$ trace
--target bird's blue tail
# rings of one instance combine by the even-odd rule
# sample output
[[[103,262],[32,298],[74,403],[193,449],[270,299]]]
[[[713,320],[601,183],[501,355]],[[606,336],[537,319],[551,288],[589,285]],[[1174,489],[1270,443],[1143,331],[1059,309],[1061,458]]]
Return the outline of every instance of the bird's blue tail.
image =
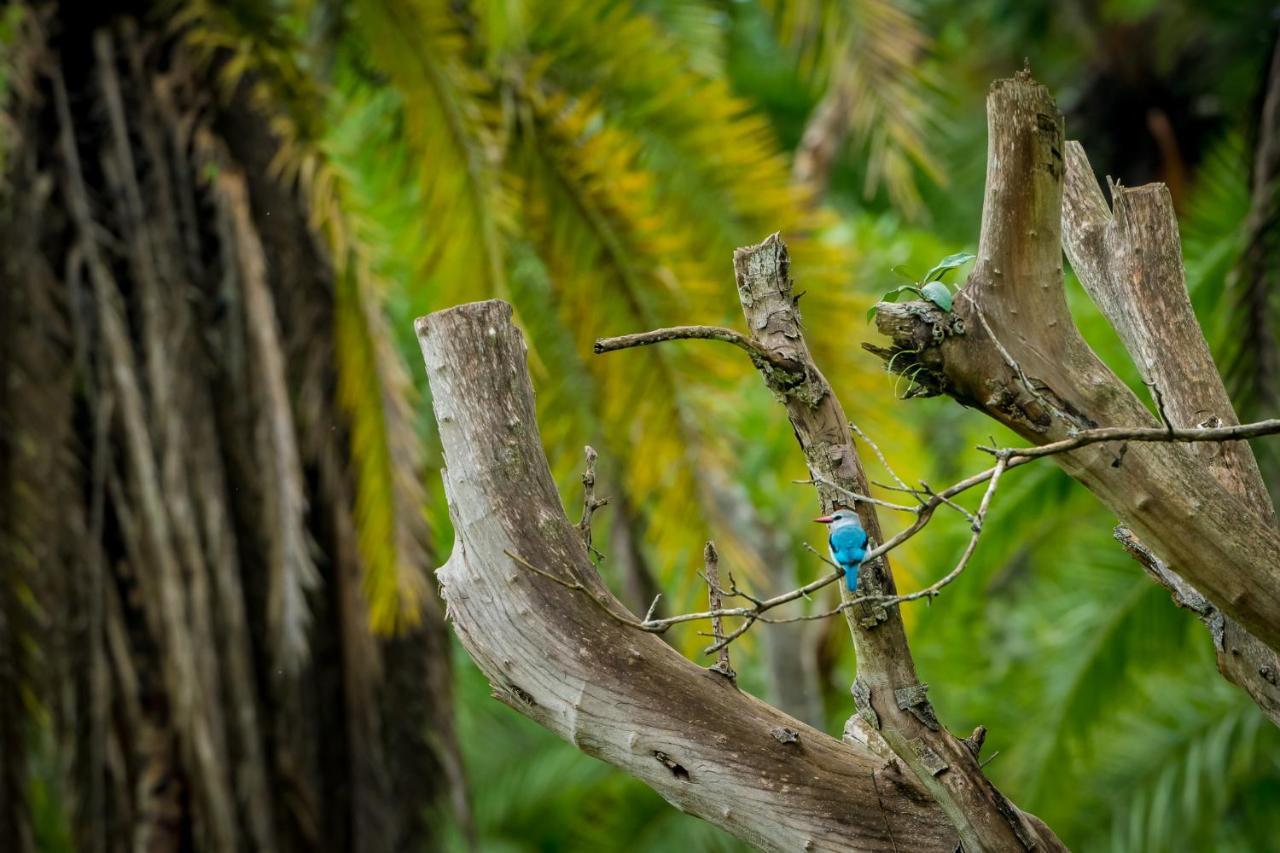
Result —
[[[850,592],[856,592],[858,587],[860,562],[844,566],[845,572],[845,581],[847,588]]]

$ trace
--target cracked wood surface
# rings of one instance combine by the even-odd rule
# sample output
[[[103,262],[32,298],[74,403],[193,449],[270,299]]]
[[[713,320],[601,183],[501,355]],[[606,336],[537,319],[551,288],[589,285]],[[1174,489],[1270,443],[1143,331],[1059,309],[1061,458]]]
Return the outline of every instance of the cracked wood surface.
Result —
[[[1068,141],[1063,217],[1064,249],[1082,284],[1118,334],[1146,382],[1150,382],[1165,416],[1174,427],[1231,426],[1240,423],[1198,322],[1187,291],[1176,215],[1168,189],[1159,183],[1131,189],[1112,185],[1114,212],[1108,206],[1081,144]],[[1149,573],[1170,590],[1175,602],[1194,611],[1210,629],[1221,674],[1245,690],[1274,723],[1280,725],[1280,656],[1232,618],[1228,617],[1153,555],[1143,556],[1144,545],[1120,538]],[[1187,446],[1192,461],[1210,472],[1224,490],[1244,501],[1256,514],[1255,522],[1275,527],[1275,512],[1255,456],[1246,441]]]
[[[917,675],[898,606],[864,603],[844,611],[857,650],[858,678],[854,691],[864,717],[878,721],[876,727],[894,754],[909,766],[952,821],[966,850],[1066,849],[1042,822],[1017,810],[983,774],[973,751],[939,724]],[[752,340],[772,356],[756,362],[769,388],[784,404],[817,489],[823,514],[847,504],[843,493],[868,494],[869,487],[843,408],[808,352],[793,291],[786,247],[776,234],[758,245],[737,250],[734,262],[738,292]],[[888,559],[883,557],[862,566],[859,593],[896,595],[896,588]],[[856,508],[863,526],[874,543],[884,542],[874,507],[860,502]],[[840,583],[843,601],[856,597]]]
[[[579,530],[565,516],[540,443],[523,339],[511,322],[511,308],[502,301],[468,304],[419,319],[417,324],[446,462],[445,482],[456,539],[450,560],[438,572],[451,622],[465,648],[492,683],[496,697],[588,753],[642,779],[675,806],[715,824],[761,849],[775,851],[955,851],[958,837],[944,813],[910,772],[858,743],[842,743],[744,693],[720,675],[692,664],[655,635],[634,630],[612,619],[603,608],[626,613],[606,589],[589,561]],[[507,550],[546,571],[579,581],[598,601],[520,567]]]
[[[1061,118],[1048,90],[1025,75],[993,84],[988,101],[989,146],[987,186],[977,264],[956,299],[952,317],[925,303],[881,304],[876,326],[895,341],[893,350],[870,349],[896,359],[896,368],[921,364],[929,393],[945,393],[990,415],[1036,445],[1066,438],[1080,429],[1101,426],[1160,426],[1150,410],[1100,361],[1080,336],[1067,310],[1062,281],[1061,227],[1063,182],[1067,167]],[[1055,461],[1097,495],[1161,560],[1273,652],[1280,648],[1280,533],[1260,515],[1254,500],[1229,491],[1197,454],[1178,444],[1133,443],[1098,444],[1055,457]],[[947,333],[959,318],[962,332]]]

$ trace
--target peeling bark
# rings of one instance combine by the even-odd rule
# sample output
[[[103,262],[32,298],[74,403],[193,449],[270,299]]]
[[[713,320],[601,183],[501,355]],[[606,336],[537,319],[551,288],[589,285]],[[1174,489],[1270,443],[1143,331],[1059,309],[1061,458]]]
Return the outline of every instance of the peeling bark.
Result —
[[[893,340],[893,348],[866,347],[890,360],[895,370],[918,370],[920,394],[946,393],[996,419],[1036,445],[1048,443],[1096,426],[1160,426],[1160,422],[1094,354],[1080,336],[1067,310],[1062,284],[1061,228],[1068,229],[1068,248],[1084,281],[1098,285],[1100,303],[1168,402],[1190,423],[1206,408],[1209,417],[1233,418],[1186,301],[1171,214],[1157,216],[1148,201],[1162,197],[1157,191],[1138,190],[1124,196],[1112,222],[1099,193],[1080,190],[1081,170],[1067,155],[1060,116],[1047,91],[1025,75],[994,84],[988,99],[989,144],[988,177],[978,261],[949,313],[923,302],[879,305],[877,328]],[[1222,613],[1273,653],[1280,647],[1280,541],[1247,446],[1236,442],[1219,451],[1167,443],[1120,442],[1088,446],[1053,458],[1065,470],[1096,494],[1170,570],[1193,585]],[[1172,349],[1161,337],[1167,325],[1199,367],[1170,364]],[[1062,211],[1063,181],[1069,173],[1068,210]]]
[[[597,576],[576,527],[564,515],[539,439],[524,343],[504,302],[492,301],[461,306],[420,319],[417,324],[446,462],[445,483],[456,536],[452,557],[438,572],[455,632],[493,686],[496,697],[585,751],[643,780],[678,808],[705,819],[764,850],[872,850],[955,851],[957,837],[946,816],[910,772],[859,744],[843,744],[739,691],[728,679],[687,661],[657,637],[622,624],[616,617],[626,613]],[[523,567],[511,554],[543,571],[583,586],[574,590]],[[774,731],[795,732],[779,739]]]
[[[844,611],[857,650],[860,711],[877,720],[876,728],[899,759],[909,766],[952,821],[966,850],[1066,849],[1042,823],[1020,813],[983,775],[973,752],[938,723],[916,671],[899,608],[864,602]],[[752,340],[771,358],[758,360],[767,385],[784,404],[817,489],[823,514],[846,504],[843,493],[868,494],[869,486],[842,407],[809,354],[793,292],[786,247],[775,234],[760,245],[737,250],[734,260],[738,292]],[[860,571],[859,594],[895,596],[896,587],[887,558],[866,562]],[[874,507],[861,502],[857,508],[863,526],[873,543],[884,542]],[[849,602],[856,596],[840,583],[842,599]]]

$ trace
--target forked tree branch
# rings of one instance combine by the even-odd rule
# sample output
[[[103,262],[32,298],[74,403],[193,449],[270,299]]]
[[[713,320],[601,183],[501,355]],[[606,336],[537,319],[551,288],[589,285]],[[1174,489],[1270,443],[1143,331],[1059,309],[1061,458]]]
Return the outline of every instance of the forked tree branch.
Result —
[[[1042,822],[1017,810],[983,775],[972,752],[937,721],[915,669],[899,609],[868,601],[852,607],[854,595],[841,585],[841,594],[858,657],[858,686],[854,689],[860,712],[877,721],[879,732],[895,755],[909,767],[951,819],[965,849],[986,850],[1062,849],[1061,843]],[[775,234],[760,244],[735,251],[734,264],[739,297],[752,341],[773,355],[772,361],[797,365],[800,371],[761,370],[765,383],[783,403],[816,485],[821,509],[826,513],[846,503],[842,492],[868,493],[869,484],[852,440],[843,408],[808,351],[792,286],[789,257],[782,241]],[[897,596],[890,564],[881,552],[862,564],[859,591],[870,596]],[[855,507],[872,542],[883,541],[874,507],[862,503]]]
[[[898,597],[886,552],[919,530],[945,498],[937,498],[907,531],[869,552],[860,572],[860,596],[841,587],[842,605],[818,618],[840,612],[846,615],[858,655],[859,675],[853,691],[860,713],[879,732],[865,732],[867,742],[880,739],[909,768],[950,819],[965,850],[1066,849],[1040,820],[1019,811],[986,779],[977,763],[976,751],[939,724],[916,673],[899,610],[882,604],[928,594]],[[599,353],[676,339],[703,338],[730,342],[748,351],[770,390],[783,402],[804,455],[824,513],[851,502],[846,495],[868,493],[868,481],[852,441],[843,408],[808,352],[793,292],[786,247],[776,233],[759,245],[737,250],[734,260],[737,285],[750,337],[728,330],[687,327],[659,330],[599,341],[594,348]],[[763,610],[830,583],[844,573],[840,571],[769,602],[753,602],[754,607],[734,609],[745,620],[733,633],[719,637],[709,650],[722,649],[760,620]],[[990,498],[1009,460],[1001,457],[988,479],[990,484],[974,523],[973,538],[954,571],[940,585],[957,577],[972,554]],[[855,505],[873,543],[883,540],[873,506],[861,501]],[[726,613],[713,611],[661,621],[667,624]],[[558,583],[589,593],[584,586],[553,577]],[[654,625],[630,624],[652,630]]]
[[[958,838],[946,816],[909,771],[884,760],[864,745],[842,743],[737,690],[730,680],[690,663],[658,638],[623,626],[574,591],[523,569],[507,553],[520,553],[531,564],[563,571],[622,613],[589,561],[578,527],[566,518],[540,444],[524,346],[505,303],[493,301],[462,306],[418,320],[416,327],[423,352],[446,463],[445,482],[456,539],[451,557],[438,574],[454,628],[467,651],[490,680],[498,698],[587,752],[645,781],[678,808],[705,819],[761,849],[775,851],[955,851]]]
[[[1082,284],[1108,319],[1149,384],[1162,418],[1170,428],[1212,425],[1227,430],[1235,429],[1238,419],[1188,298],[1175,211],[1167,189],[1158,184],[1132,189],[1112,185],[1114,212],[1108,209],[1082,146],[1068,141],[1063,217],[1065,249]],[[1247,691],[1276,724],[1280,725],[1280,656],[1220,609],[1205,602],[1212,614],[1197,611],[1210,629],[1221,674]],[[1210,472],[1225,491],[1243,500],[1263,523],[1275,527],[1275,512],[1253,452],[1245,441],[1201,447],[1191,454],[1193,462]],[[1205,598],[1152,553],[1160,571],[1151,570],[1152,561],[1139,558],[1151,576],[1170,589],[1176,602]],[[1129,534],[1130,553],[1137,555],[1148,548]]]
[[[738,692],[731,681],[688,662],[649,633],[663,620],[635,619],[609,594],[590,563],[580,530],[565,517],[538,440],[524,347],[503,302],[478,303],[435,314],[417,323],[447,465],[445,482],[457,537],[452,557],[439,574],[458,635],[504,701],[592,754],[644,780],[674,804],[768,850],[955,850],[1064,849],[1044,823],[1017,810],[983,775],[976,756],[980,736],[958,739],[939,724],[918,680],[900,617],[887,551],[917,531],[962,488],[988,483],[969,546],[945,584],[963,570],[1002,472],[1049,454],[1114,508],[1164,559],[1274,649],[1280,641],[1280,590],[1275,582],[1280,537],[1244,496],[1225,488],[1183,445],[1245,435],[1170,420],[1161,401],[1158,422],[1091,353],[1072,325],[1062,292],[1059,220],[1064,166],[1061,120],[1045,89],[1022,76],[994,84],[989,102],[990,149],[980,259],[952,315],[925,303],[881,306],[877,324],[895,339],[887,357],[925,375],[921,386],[983,409],[1043,448],[1029,453],[995,448],[996,466],[942,491],[908,489],[921,504],[909,529],[874,549],[862,573],[863,595],[841,594],[860,661],[851,741],[844,745]],[[786,407],[824,510],[854,502],[873,541],[882,539],[871,501],[865,476],[839,403],[809,355],[792,292],[785,246],[775,237],[735,254],[738,289],[751,335],[713,327],[682,327],[602,342],[597,352],[681,338],[719,339],[744,349]],[[745,618],[736,632],[712,631],[719,650],[757,621],[778,621],[763,611],[784,601],[757,599],[707,574],[713,593],[740,596],[753,606],[710,610]],[[782,598],[835,581],[838,571]]]
[[[1100,426],[1159,430],[1163,425],[1094,354],[1080,336],[1066,307],[1062,284],[1061,228],[1063,178],[1068,168],[1060,118],[1047,90],[1025,77],[995,84],[990,95],[988,180],[978,261],[949,313],[923,302],[881,305],[875,323],[893,342],[892,349],[874,348],[898,369],[921,370],[921,386],[984,411],[1036,445],[1060,442]],[[1100,442],[1053,456],[1066,471],[1093,491],[1160,559],[1272,652],[1280,647],[1280,534],[1260,510],[1256,497],[1227,488],[1201,454],[1178,442]],[[1134,276],[1146,277],[1148,289],[1136,301],[1157,300],[1156,311],[1171,303],[1157,296],[1158,288],[1182,288],[1182,280],[1162,272],[1175,266],[1154,256],[1168,253],[1168,228],[1152,229],[1145,237],[1138,221],[1123,220],[1114,228],[1128,239],[1125,274],[1107,273],[1117,288],[1134,286]],[[1181,351],[1168,350],[1152,360],[1139,354],[1138,362],[1152,375],[1162,359],[1179,359]],[[1179,390],[1167,377],[1158,386],[1173,409]],[[1106,207],[1093,196],[1087,218],[1094,222]],[[1175,420],[1176,429],[1201,424],[1201,420]],[[1099,250],[1098,258],[1119,257],[1118,251]],[[1221,424],[1231,424],[1222,411],[1212,411]],[[1165,233],[1164,247],[1150,242]],[[1159,332],[1146,336],[1158,343]]]

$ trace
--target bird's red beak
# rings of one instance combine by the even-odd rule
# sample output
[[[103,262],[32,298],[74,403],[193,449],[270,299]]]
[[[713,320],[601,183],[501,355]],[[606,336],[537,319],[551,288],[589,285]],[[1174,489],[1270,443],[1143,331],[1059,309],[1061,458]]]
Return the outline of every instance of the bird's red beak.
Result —
[[[835,519],[831,516],[824,516],[813,519],[814,522],[819,523],[830,523]]]

